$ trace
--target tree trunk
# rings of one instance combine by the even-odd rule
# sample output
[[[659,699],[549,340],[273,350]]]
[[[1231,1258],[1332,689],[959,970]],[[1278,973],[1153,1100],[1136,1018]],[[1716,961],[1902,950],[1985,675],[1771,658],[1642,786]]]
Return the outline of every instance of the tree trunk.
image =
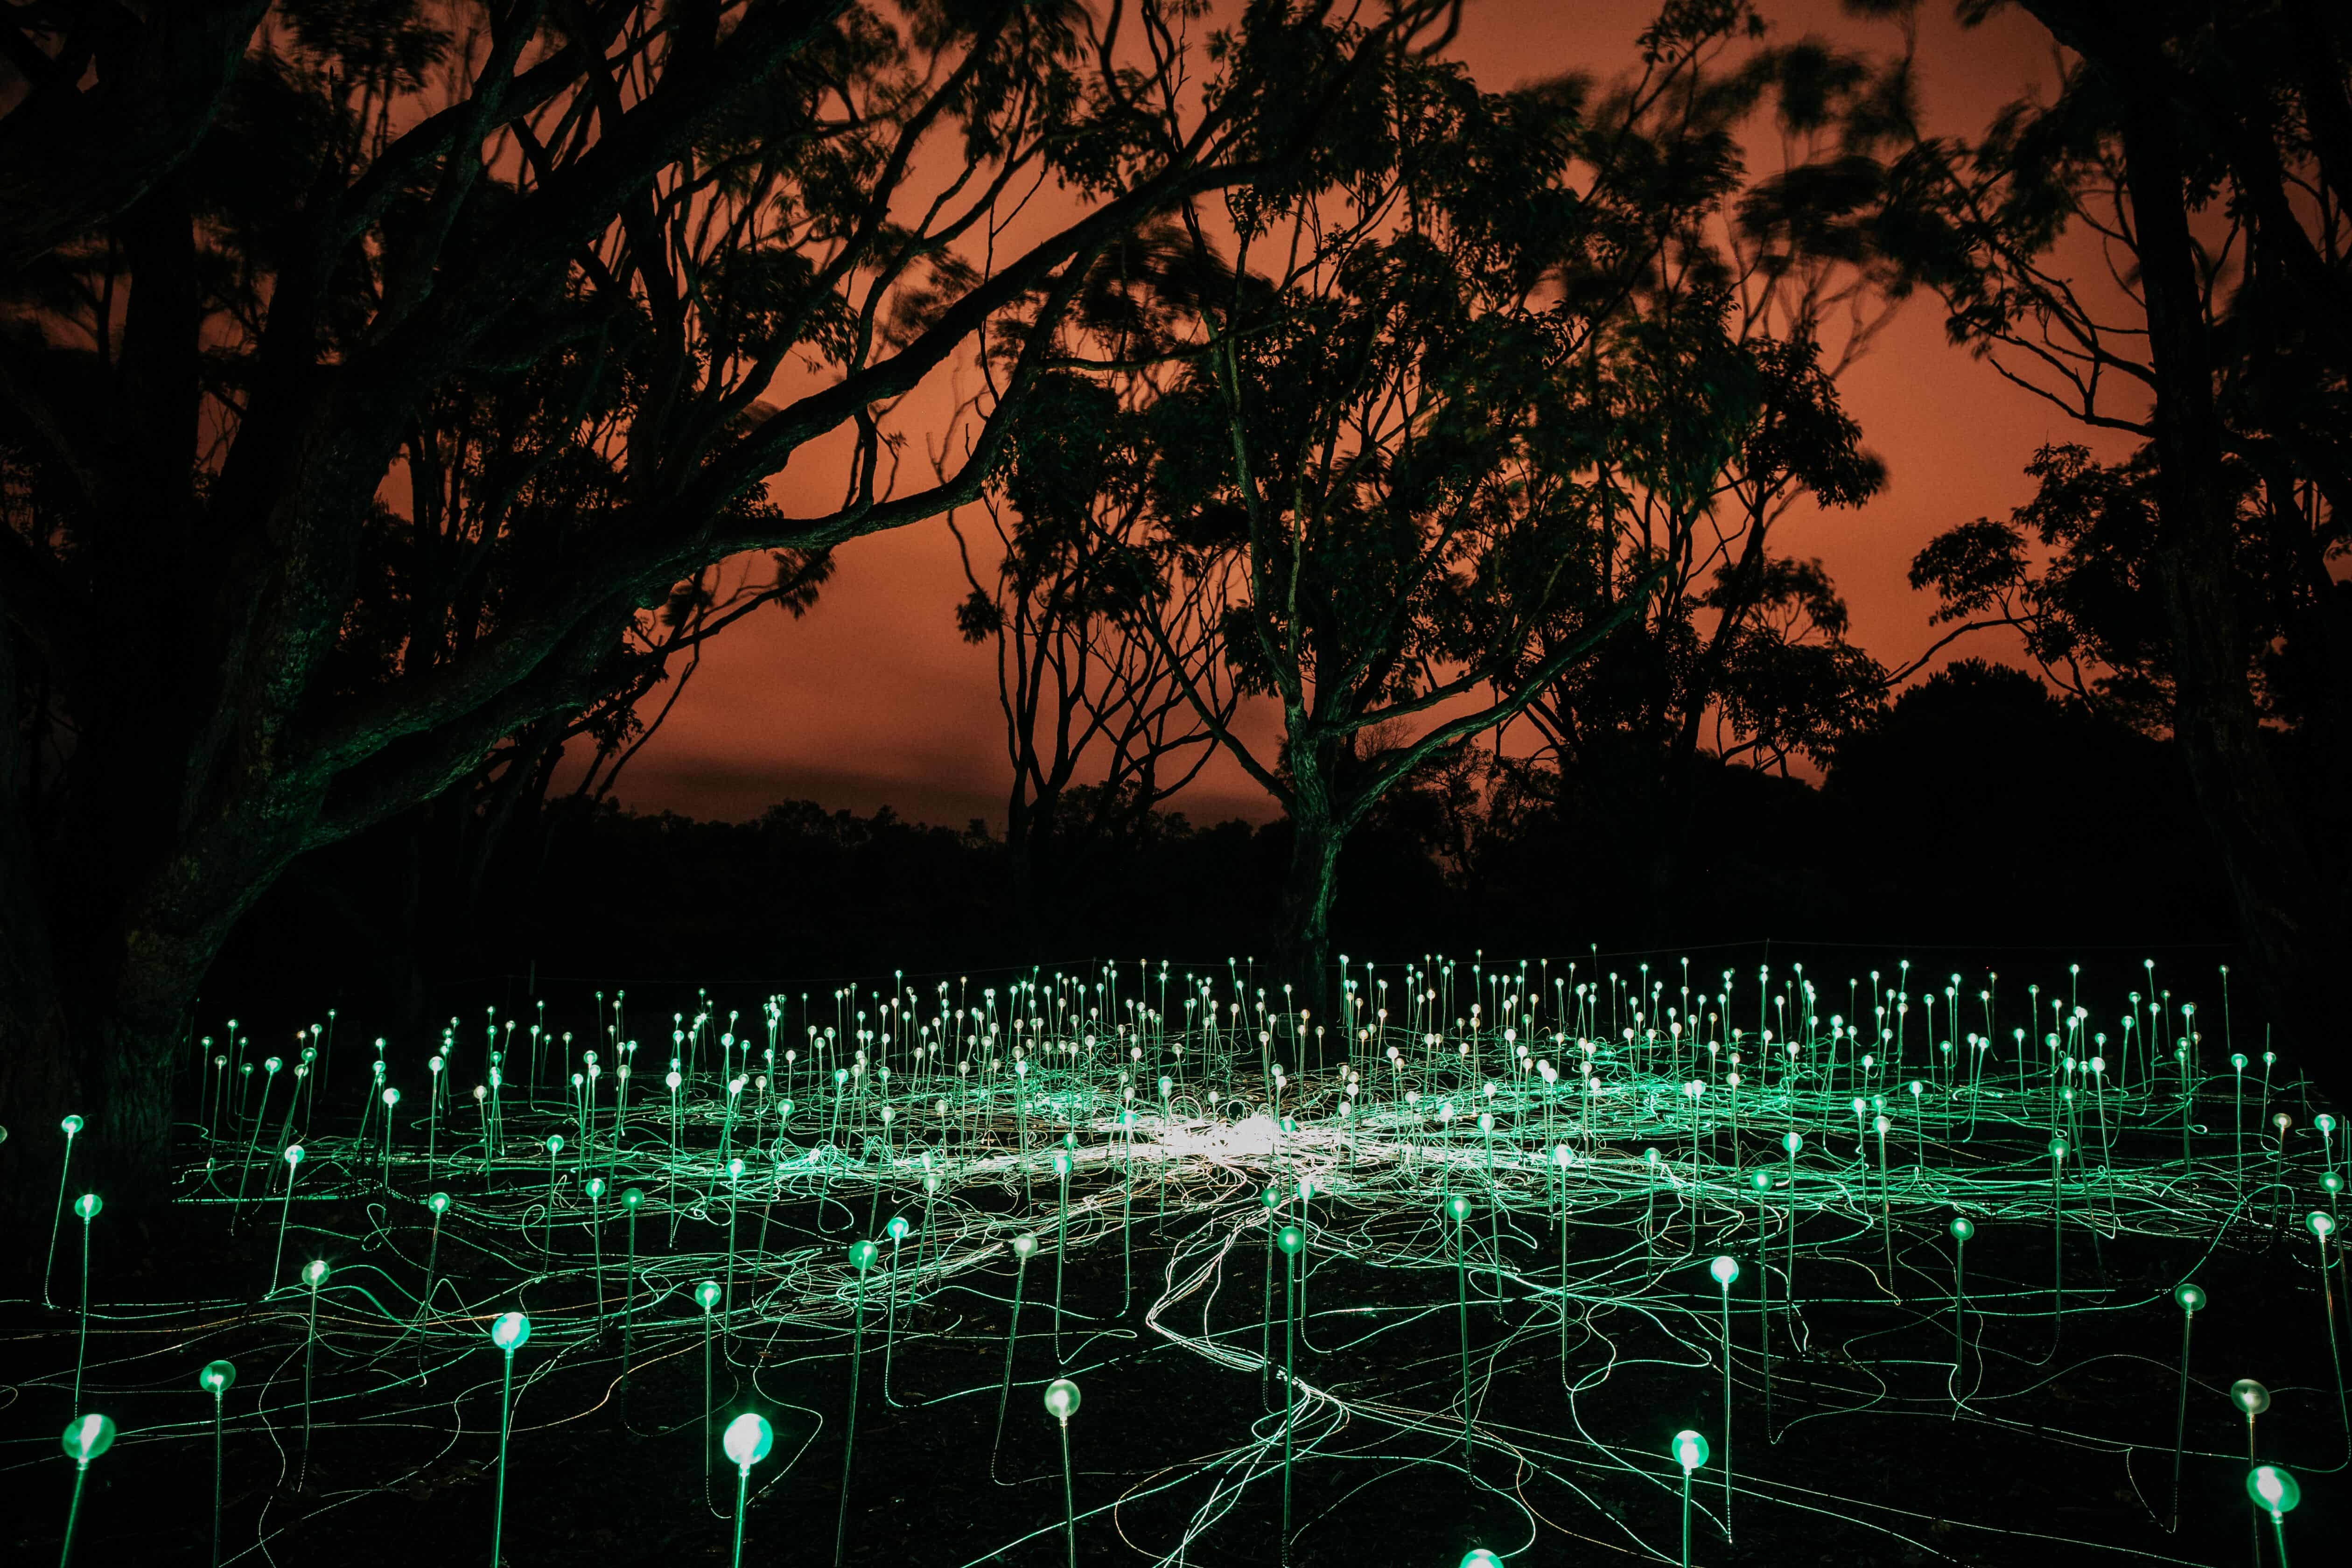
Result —
[[[1695,816],[1698,756],[1704,705],[1692,706],[1680,718],[1658,764],[1661,770],[1656,794],[1633,805],[1641,821],[1640,833],[1654,847],[1647,858],[1644,894],[1646,941],[1661,946],[1688,940],[1687,903],[1684,897],[1690,837]]]
[[[2155,411],[2158,507],[2158,568],[2173,644],[2177,700],[2175,729],[2201,815],[2212,831],[2271,1016],[2282,1034],[2300,1046],[2312,1070],[2336,1078],[2333,1042],[2326,1028],[2328,988],[2343,951],[2345,915],[2326,888],[2281,776],[2276,750],[2264,734],[2250,683],[2251,653],[2237,609],[2233,494],[2223,471],[2209,331],[2193,262],[2178,126],[2170,108],[2154,92],[2133,91],[2120,65],[2110,68],[2126,92],[2125,151],[2158,388]]]
[[[1331,1005],[1331,950],[1329,926],[1342,835],[1328,811],[1307,805],[1312,792],[1302,790],[1290,813],[1293,840],[1283,895],[1278,969],[1283,980],[1293,986],[1295,1005],[1311,1013],[1298,1061],[1288,1064],[1298,1068],[1321,1065],[1305,1058],[1312,1049],[1312,1030],[1318,1020],[1328,1026],[1337,1020]]]
[[[21,1219],[28,1218],[48,1202],[63,1140],[58,1122],[72,1108],[63,1048],[66,1028],[47,927],[34,881],[29,843],[16,797],[0,805],[0,1115],[10,1134],[0,1145],[0,1189],[5,1189],[5,1203]]]
[[[1033,800],[1017,783],[1008,805],[1006,849],[1016,931],[1024,950],[1033,954],[1043,950],[1045,945],[1045,913],[1053,882],[1055,802],[1050,796]]]
[[[51,828],[36,834],[20,771],[33,764],[10,735],[0,812],[0,1110],[13,1134],[0,1149],[10,1203],[45,1207],[54,1194],[65,1115],[84,1118],[72,1164],[77,1190],[99,1190],[110,1205],[139,1205],[170,1194],[175,1078],[201,981],[238,919],[289,860],[300,837],[299,820],[253,821],[190,843],[179,830],[170,783],[179,773],[160,752],[173,732],[144,705],[83,724],[73,758],[81,783]],[[0,668],[0,696],[13,696],[12,670]],[[152,676],[140,689],[150,700],[166,682]]]
[[[110,1204],[136,1205],[168,1196],[172,1166],[174,1089],[199,986],[233,918],[193,930],[174,930],[159,921],[136,921],[110,939],[70,944],[82,949],[82,961],[12,967],[0,1005],[0,1096],[14,1134],[5,1147],[12,1159],[5,1179],[17,1203],[47,1204],[65,1147],[59,1122],[70,1113],[85,1119],[74,1158],[76,1190],[100,1190]],[[16,933],[47,931],[39,904],[23,902],[13,873],[6,911],[12,959],[26,947]]]

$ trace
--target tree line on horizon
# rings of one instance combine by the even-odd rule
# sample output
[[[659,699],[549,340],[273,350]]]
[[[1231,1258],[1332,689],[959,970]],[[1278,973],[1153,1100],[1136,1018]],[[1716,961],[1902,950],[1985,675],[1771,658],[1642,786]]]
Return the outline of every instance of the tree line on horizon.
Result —
[[[2309,0],[2233,8],[2025,0],[2063,54],[2061,89],[1961,139],[1920,129],[1911,55],[1776,37],[1749,0],[1669,0],[1620,77],[1571,72],[1498,92],[1448,58],[1457,0],[1029,3],[1007,0],[198,0],[148,10],[57,0],[0,20],[0,201],[8,330],[0,336],[0,678],[16,718],[0,817],[0,1106],[34,1122],[79,1110],[128,1169],[156,1169],[170,1141],[169,1063],[210,973],[276,888],[399,844],[471,912],[557,841],[563,820],[608,847],[641,830],[593,810],[714,637],[753,615],[807,613],[848,540],[901,525],[954,526],[971,578],[957,626],[996,655],[1012,782],[1001,875],[1024,939],[1088,853],[1159,832],[1182,783],[1221,749],[1282,808],[1280,833],[1251,836],[1271,962],[1311,996],[1327,981],[1355,846],[1386,835],[1457,889],[1500,886],[1562,837],[1628,866],[1611,901],[1648,931],[1709,886],[1724,811],[1801,832],[1760,780],[1800,755],[1850,781],[1903,708],[1819,565],[1774,548],[1792,507],[1856,508],[1885,482],[1837,385],[1899,301],[1934,295],[1954,335],[2080,423],[2140,442],[2116,465],[2059,443],[2034,458],[2035,497],[2007,521],[1957,522],[1913,566],[1956,635],[2011,627],[2076,721],[2155,749],[2112,778],[2084,747],[1987,759],[1948,736],[1951,777],[2024,776],[2023,813],[2177,763],[2270,1011],[2287,1037],[2318,1041],[2347,921],[2352,603],[2341,577],[2352,127],[2345,20]],[[895,413],[935,373],[976,385],[948,430],[908,431]],[[835,505],[794,516],[768,487],[845,445]],[[1281,746],[1261,753],[1231,723],[1245,700],[1280,709]],[[1532,761],[1504,764],[1481,740],[1507,723],[1538,738]],[[2094,289],[2061,266],[2087,242],[2111,277]]]
[[[1902,959],[2046,974],[2077,961],[2116,968],[2242,963],[2223,879],[2172,746],[2055,692],[2027,671],[1964,658],[1906,689],[1837,747],[1819,784],[1714,758],[1701,766],[1683,889],[1668,908],[1654,907],[1653,848],[1615,805],[1627,783],[1596,768],[1524,788],[1507,759],[1499,776],[1465,781],[1464,756],[1392,790],[1343,849],[1334,948],[1362,960],[1573,958],[1585,952],[1862,952],[1873,968]],[[434,1038],[451,1017],[625,987],[664,1014],[704,987],[732,1007],[773,989],[1006,972],[1160,960],[1209,972],[1233,957],[1272,975],[1293,830],[1288,821],[1192,820],[1180,799],[1136,815],[1080,784],[1059,797],[1055,854],[1021,873],[1013,839],[997,823],[939,823],[786,800],[740,822],[556,804],[521,820],[480,868],[433,852],[432,825],[414,818],[303,860],[258,903],[224,949],[199,1008],[205,1033],[232,1012],[253,1030],[314,1021],[326,997],[392,1038]]]

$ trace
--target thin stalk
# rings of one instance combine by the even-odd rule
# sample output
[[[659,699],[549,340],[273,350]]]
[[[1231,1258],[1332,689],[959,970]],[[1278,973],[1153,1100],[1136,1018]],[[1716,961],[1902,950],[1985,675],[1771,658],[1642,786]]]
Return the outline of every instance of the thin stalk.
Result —
[[[491,1568],[501,1568],[504,1485],[511,1426],[511,1384],[513,1352],[510,1348],[504,1352],[503,1362],[501,1426],[498,1468],[495,1489],[493,1547],[490,1558]]]
[[[849,1396],[845,1429],[845,1449],[834,1561],[835,1568],[840,1568],[845,1554],[860,1370],[862,1364],[863,1310],[865,1296],[865,1275],[860,1269],[857,1285]]]

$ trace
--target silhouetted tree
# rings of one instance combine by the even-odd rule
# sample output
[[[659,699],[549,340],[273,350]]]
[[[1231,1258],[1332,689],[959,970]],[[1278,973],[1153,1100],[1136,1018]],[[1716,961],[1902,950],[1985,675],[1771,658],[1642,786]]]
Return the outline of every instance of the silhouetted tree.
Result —
[[[1837,378],[1865,353],[1893,310],[1872,231],[1884,181],[1881,154],[1904,119],[1909,78],[1809,38],[1694,70],[1688,90],[1660,92],[1644,78],[1617,90],[1601,119],[1617,128],[1612,155],[1649,174],[1673,240],[1580,370],[1615,426],[1591,483],[1612,536],[1609,592],[1639,606],[1598,651],[1549,684],[1526,710],[1566,801],[1599,802],[1649,854],[1646,914],[1662,930],[1678,902],[1703,756],[1780,768],[1799,752],[1817,762],[1881,700],[1885,672],[1846,638],[1846,610],[1821,563],[1775,553],[1772,534],[1794,506],[1857,507],[1882,489],[1885,475],[1838,397]],[[1781,151],[1777,168],[1749,175],[1732,153],[1769,123]],[[1727,154],[1696,176],[1675,149],[1711,145]],[[1516,787],[1542,789],[1543,776],[1519,770]]]
[[[2262,0],[2221,9],[2168,1],[2021,0],[2063,50],[2058,95],[2011,104],[1976,142],[1922,138],[1900,166],[1885,232],[1948,303],[1953,337],[1976,345],[2009,377],[2089,426],[2130,433],[2147,444],[2122,469],[2095,468],[2063,453],[2045,458],[2041,499],[2061,560],[2047,573],[2026,574],[1999,526],[1948,537],[1921,570],[1966,614],[2016,613],[2042,650],[2112,665],[2084,682],[2162,705],[2229,875],[2242,925],[2281,1028],[2310,1047],[2333,1041],[2326,1020],[2352,920],[2352,591],[2339,578],[2352,478],[2345,437],[2352,410],[2352,29],[2341,9],[2308,0]],[[2161,633],[2118,618],[2144,604],[2160,610]]]
[[[1057,844],[1066,825],[1091,838],[1118,838],[1194,779],[1213,754],[1214,734],[1187,698],[1187,680],[1206,700],[1211,721],[1229,721],[1239,700],[1216,656],[1229,556],[1187,550],[1151,529],[1149,450],[1137,402],[1150,384],[1131,374],[1110,378],[1060,368],[1040,381],[1007,444],[1005,460],[981,499],[994,542],[992,570],[974,562],[971,537],[950,512],[970,591],[955,613],[963,637],[993,648],[1010,772],[1005,843],[1024,929],[1035,932],[1039,900],[1057,896]],[[1148,364],[1173,348],[1169,335],[1196,310],[1202,289],[1222,279],[1172,225],[1136,231],[1105,251],[1073,311],[1073,322],[1118,365]]]
[[[1754,747],[1782,752],[1833,731],[1878,672],[1843,641],[1843,611],[1817,566],[1771,557],[1767,530],[1794,499],[1858,502],[1881,482],[1815,347],[1822,321],[1850,308],[1849,353],[1873,331],[1862,226],[1877,195],[1885,83],[1819,45],[1764,48],[1753,11],[1738,5],[1671,9],[1643,37],[1643,69],[1608,94],[1570,79],[1507,94],[1481,94],[1457,72],[1425,67],[1398,75],[1390,118],[1337,144],[1325,184],[1286,205],[1251,195],[1228,203],[1244,265],[1230,303],[1205,312],[1202,353],[1153,405],[1162,514],[1197,538],[1223,537],[1247,564],[1223,643],[1238,681],[1281,702],[1284,751],[1263,759],[1220,724],[1222,741],[1285,808],[1294,835],[1286,962],[1315,992],[1326,950],[1339,846],[1390,789],[1463,741],[1537,707],[1557,744],[1625,717],[1599,710],[1639,687],[1656,755],[1695,752],[1706,716],[1728,714]],[[1801,149],[1771,181],[1748,182],[1737,153],[1739,129],[1765,104],[1776,105]],[[1253,257],[1278,258],[1263,278],[1247,273]]]
[[[1936,591],[1941,602],[1934,620],[1953,626],[1927,651],[1930,655],[1965,636],[1999,627],[2016,633],[2045,679],[2085,705],[2148,732],[2168,727],[2173,703],[2170,642],[2152,547],[2155,535],[2152,453],[2146,449],[2123,464],[2095,464],[2083,446],[2042,447],[2024,471],[2036,481],[2036,493],[2004,522],[1982,518],[1940,533],[1917,553],[1909,571],[1913,587]],[[2259,624],[2266,616],[2256,584],[2243,583],[2240,605]]]
[[[1203,350],[1149,405],[1155,511],[1171,540],[1237,560],[1219,649],[1235,687],[1279,703],[1284,734],[1279,756],[1260,756],[1193,684],[1194,708],[1244,771],[1282,805],[1293,839],[1284,901],[1282,968],[1319,1011],[1340,847],[1385,791],[1453,739],[1487,728],[1525,694],[1482,700],[1480,690],[1501,671],[1533,666],[1530,685],[1581,655],[1572,641],[1541,662],[1526,653],[1538,624],[1569,621],[1591,596],[1590,530],[1571,494],[1573,416],[1559,373],[1578,334],[1538,297],[1576,220],[1565,184],[1553,183],[1581,103],[1572,89],[1481,95],[1455,67],[1400,68],[1387,84],[1391,112],[1337,146],[1323,181],[1290,200],[1230,203],[1242,272],[1230,294],[1203,310]],[[1274,258],[1268,277],[1246,272],[1257,256]],[[1420,736],[1405,726],[1426,714],[1437,721]]]
[[[0,578],[12,734],[0,819],[0,1099],[29,1126],[85,1113],[100,1156],[155,1169],[166,1153],[171,1073],[198,981],[235,920],[294,858],[436,795],[509,739],[611,693],[626,629],[717,560],[751,551],[809,551],[934,514],[979,492],[1045,353],[1018,354],[967,462],[937,486],[894,491],[890,405],[999,323],[1055,321],[1114,237],[1199,192],[1286,173],[1384,58],[1446,28],[1446,0],[1394,5],[1370,27],[1324,4],[1253,5],[1211,52],[1193,47],[1191,6],[1147,0],[1103,14],[1005,0],[626,0],[341,3],[147,8],[61,0],[0,21],[14,89],[0,118],[0,201],[23,208],[0,370],[9,471]],[[514,487],[481,486],[482,528],[431,517],[430,443],[410,441],[437,398],[499,395],[526,378]],[[788,515],[764,485],[831,432],[850,437],[849,472],[833,505]],[[125,175],[78,189],[39,165],[80,129],[125,150]],[[1050,183],[1076,209],[1019,251],[999,251],[1008,212]]]

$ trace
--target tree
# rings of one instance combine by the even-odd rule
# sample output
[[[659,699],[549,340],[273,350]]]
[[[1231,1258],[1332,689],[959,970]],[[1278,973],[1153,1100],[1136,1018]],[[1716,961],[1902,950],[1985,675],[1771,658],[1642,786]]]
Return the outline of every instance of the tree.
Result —
[[[1007,853],[1023,929],[1036,934],[1041,901],[1056,893],[1058,847],[1066,826],[1092,840],[1128,841],[1151,811],[1189,785],[1213,755],[1213,723],[1228,722],[1240,700],[1216,656],[1229,558],[1188,549],[1150,527],[1149,448],[1138,406],[1150,383],[1129,373],[1114,379],[1060,368],[1042,379],[1007,443],[1006,460],[981,499],[996,544],[992,572],[975,564],[971,538],[950,512],[970,591],[956,615],[964,639],[993,647],[1011,777],[1007,804]],[[1073,324],[1120,365],[1145,364],[1166,354],[1205,289],[1225,281],[1171,224],[1140,229],[1106,249],[1073,313]],[[1194,713],[1186,683],[1204,696],[1208,720]]]
[[[270,0],[194,0],[144,8],[63,1],[41,6],[17,6],[0,28],[10,107],[0,122],[0,269],[11,273],[128,208],[183,163],[212,123]]]
[[[2055,99],[2012,103],[1974,143],[1919,137],[1893,180],[1885,229],[1918,278],[1943,295],[1954,340],[1977,345],[2011,379],[2088,426],[2134,436],[2144,447],[2120,471],[2067,461],[2043,478],[2043,496],[2074,511],[2054,572],[2028,584],[1998,529],[1954,539],[1921,576],[1958,590],[1951,605],[1997,605],[2003,584],[2067,650],[2122,659],[2108,668],[2161,703],[2228,877],[2253,964],[2282,1033],[2315,1051],[2329,1041],[2328,1005],[2352,923],[2352,854],[2340,827],[2352,803],[2352,594],[2339,579],[2352,479],[2345,436],[2352,369],[2352,106],[2345,17],[2312,0],[2265,0],[2221,11],[2171,2],[2124,6],[2104,0],[2024,0],[2065,54]],[[2120,642],[2071,595],[2093,568],[2152,593],[2163,636]],[[2160,647],[2161,684],[2147,679]]]
[[[1230,755],[1283,806],[1291,834],[1280,962],[1304,1001],[1321,1009],[1340,846],[1387,792],[1454,742],[1490,727],[1600,636],[1600,623],[1538,658],[1528,652],[1538,626],[1571,624],[1592,598],[1591,527],[1574,484],[1587,435],[1563,374],[1590,323],[1546,296],[1580,246],[1601,246],[1566,174],[1583,97],[1573,83],[1486,95],[1453,65],[1402,61],[1383,82],[1384,111],[1334,142],[1312,183],[1228,201],[1237,256],[1231,289],[1202,304],[1199,347],[1148,404],[1152,504],[1162,534],[1185,548],[1235,559],[1220,649],[1234,687],[1277,701],[1284,731],[1279,756],[1259,756],[1188,677],[1195,710]],[[1203,257],[1213,249],[1204,218],[1188,215]],[[1522,679],[1488,700],[1481,689],[1514,672]]]
[[[1820,563],[1775,553],[1774,531],[1797,504],[1855,508],[1883,489],[1885,474],[1838,396],[1838,378],[1865,353],[1893,311],[1873,233],[1890,132],[1903,124],[1910,78],[1900,61],[1887,69],[1811,38],[1731,54],[1727,37],[1698,37],[1683,81],[1647,73],[1619,89],[1596,118],[1611,131],[1610,156],[1647,188],[1634,199],[1657,213],[1669,238],[1580,369],[1614,432],[1592,475],[1596,501],[1611,532],[1608,594],[1637,606],[1596,653],[1548,685],[1527,708],[1559,805],[1598,798],[1647,853],[1647,923],[1661,931],[1683,905],[1682,872],[1704,759],[1782,768],[1800,752],[1818,763],[1881,700],[1886,673],[1846,638],[1846,609]],[[1738,149],[1767,123],[1777,135],[1779,166],[1750,174]],[[1545,789],[1541,773],[1513,766],[1515,790]]]
[[[369,683],[465,654],[495,626],[507,604],[552,566],[547,552],[583,520],[609,517],[617,501],[614,468],[605,455],[643,406],[642,335],[614,334],[581,352],[556,352],[518,371],[471,369],[436,388],[404,431],[394,468],[405,495],[399,523],[364,540],[361,571],[374,584],[357,595],[340,652]],[[673,584],[661,603],[634,610],[596,672],[597,694],[586,708],[541,717],[499,741],[472,771],[444,793],[394,816],[386,827],[409,840],[408,874],[388,942],[418,966],[412,993],[421,1002],[422,966],[432,955],[474,952],[479,900],[490,863],[519,823],[537,826],[538,848],[583,805],[608,798],[623,770],[660,727],[695,673],[708,639],[772,605],[796,617],[807,612],[834,567],[830,551],[784,548],[712,563]],[[548,816],[541,810],[560,763],[576,740],[590,752],[564,803],[572,809]],[[736,506],[765,505],[749,495]]]
[[[1643,70],[1606,95],[1572,81],[1494,95],[1434,67],[1398,77],[1390,118],[1336,148],[1323,184],[1284,205],[1250,192],[1230,204],[1242,255],[1281,258],[1265,278],[1238,275],[1230,304],[1205,313],[1202,351],[1155,405],[1162,513],[1200,535],[1223,531],[1247,568],[1223,645],[1239,682],[1282,703],[1284,751],[1261,760],[1220,725],[1221,739],[1284,806],[1296,838],[1286,904],[1291,966],[1315,994],[1327,940],[1339,846],[1389,790],[1465,740],[1528,712],[1565,749],[1600,727],[1599,710],[1640,687],[1659,752],[1695,752],[1707,712],[1731,712],[1758,747],[1785,752],[1833,730],[1877,674],[1843,638],[1843,611],[1817,567],[1769,556],[1768,528],[1797,496],[1852,505],[1881,482],[1821,363],[1814,332],[1841,309],[1857,309],[1844,353],[1869,338],[1862,225],[1877,193],[1885,82],[1818,45],[1755,48],[1736,71],[1717,71],[1717,57],[1761,34],[1752,10],[1734,5],[1670,10],[1643,37]],[[1768,100],[1799,138],[1842,127],[1769,181],[1747,182],[1736,149],[1740,124]],[[1734,266],[1717,235],[1737,203],[1745,246]],[[1711,640],[1690,631],[1701,609],[1714,615]]]
[[[1939,595],[1936,623],[1954,626],[1927,650],[1929,655],[1969,634],[2003,626],[2016,633],[2046,681],[2104,715],[2151,734],[2165,728],[2173,706],[2170,643],[2151,544],[2154,534],[2153,456],[2146,449],[2121,464],[2097,464],[2084,447],[2072,444],[2042,447],[2024,471],[2036,481],[2036,493],[2005,522],[1981,518],[1940,533],[1914,558],[1911,585]],[[2264,613],[2255,584],[2241,584],[2241,608],[2259,620]]]
[[[89,1118],[98,1154],[152,1174],[167,1153],[171,1071],[201,976],[229,927],[292,858],[436,795],[505,741],[615,690],[614,655],[633,617],[719,560],[757,550],[812,551],[939,512],[978,493],[1044,354],[1022,354],[967,463],[936,486],[893,490],[892,403],[1002,325],[1056,321],[1103,245],[1193,194],[1284,173],[1379,61],[1444,29],[1450,4],[1400,4],[1369,26],[1328,5],[1255,5],[1210,52],[1193,47],[1188,6],[1146,0],[1102,15],[1004,0],[281,0],[237,43],[233,6],[197,6],[208,26],[144,26],[133,58],[85,50],[119,10],[94,0],[22,12],[0,27],[25,89],[0,118],[0,167],[67,156],[107,94],[149,80],[199,84],[223,48],[236,55],[179,158],[150,142],[136,176],[72,194],[23,180],[0,194],[52,219],[14,275],[0,375],[10,480],[0,565],[13,744],[0,822],[0,1100],[36,1125],[73,1109]],[[408,438],[435,398],[541,377],[526,470],[475,554],[503,565],[501,592],[448,597],[419,587],[436,552],[391,547],[427,510]],[[764,487],[835,430],[854,447],[836,505],[790,514]],[[1049,185],[1076,207],[1027,248],[999,253],[1011,215]],[[410,595],[437,617],[423,636],[396,623]],[[581,504],[530,505],[541,484]]]

